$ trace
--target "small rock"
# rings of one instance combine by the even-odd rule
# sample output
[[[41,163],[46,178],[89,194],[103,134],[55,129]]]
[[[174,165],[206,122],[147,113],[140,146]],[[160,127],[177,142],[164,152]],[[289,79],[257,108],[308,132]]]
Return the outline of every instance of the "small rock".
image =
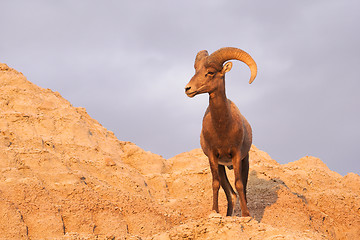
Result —
[[[213,212],[209,214],[209,218],[220,218],[218,219],[222,218],[221,214],[220,214],[216,212]]]
[[[170,240],[169,234],[165,232],[166,233],[163,233],[159,235],[158,235],[153,239],[156,240]]]
[[[244,223],[248,223],[254,218],[251,217],[242,217],[241,216],[240,221]]]
[[[117,164],[114,162],[115,161],[110,158],[105,158],[104,161],[105,161],[105,165],[108,166],[114,166]]]

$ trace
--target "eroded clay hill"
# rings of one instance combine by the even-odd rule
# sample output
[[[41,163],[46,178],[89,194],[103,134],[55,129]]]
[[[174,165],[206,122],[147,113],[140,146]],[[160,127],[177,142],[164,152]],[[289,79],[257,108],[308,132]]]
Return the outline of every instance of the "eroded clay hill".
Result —
[[[321,160],[313,157],[306,157],[285,165],[280,165],[268,155],[253,146],[250,157],[250,176],[248,190],[248,204],[252,218],[240,218],[238,205],[234,217],[224,217],[226,209],[225,195],[221,191],[220,198],[221,214],[211,213],[211,175],[206,158],[199,149],[184,153],[167,160],[158,155],[143,150],[132,143],[120,141],[110,132],[89,116],[85,109],[74,107],[56,92],[41,88],[27,81],[23,75],[4,64],[0,65],[0,239],[189,239],[360,239],[360,177],[352,172],[343,177],[335,172],[329,170]]]

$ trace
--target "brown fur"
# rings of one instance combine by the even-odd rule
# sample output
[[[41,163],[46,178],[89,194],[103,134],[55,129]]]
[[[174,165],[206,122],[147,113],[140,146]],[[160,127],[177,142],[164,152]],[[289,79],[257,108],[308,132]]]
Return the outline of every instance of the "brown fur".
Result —
[[[246,190],[249,168],[249,152],[252,141],[252,131],[250,126],[246,119],[242,116],[239,110],[234,103],[227,99],[225,91],[225,73],[231,70],[232,63],[228,62],[221,66],[216,68],[207,64],[208,55],[206,51],[202,51],[198,53],[195,64],[196,73],[187,85],[185,89],[188,96],[193,97],[198,94],[205,93],[209,93],[209,105],[204,116],[203,121],[200,142],[204,153],[208,157],[212,173],[213,201],[213,205],[212,209],[219,213],[218,202],[218,194],[220,186],[224,189],[228,202],[227,215],[230,216],[233,214],[234,205],[236,200],[236,194],[231,185],[226,175],[225,166],[233,166],[235,175],[235,187],[239,195],[240,204],[242,216],[250,216],[247,206]]]

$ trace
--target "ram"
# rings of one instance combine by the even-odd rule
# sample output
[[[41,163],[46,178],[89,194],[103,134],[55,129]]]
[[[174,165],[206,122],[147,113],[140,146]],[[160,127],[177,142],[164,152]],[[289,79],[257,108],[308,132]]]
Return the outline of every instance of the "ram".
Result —
[[[235,181],[235,187],[238,192],[242,216],[251,216],[247,207],[246,188],[248,179],[249,165],[249,152],[252,142],[252,132],[251,127],[246,119],[241,114],[239,110],[233,102],[227,99],[225,91],[225,73],[231,70],[232,66],[232,62],[226,62],[233,59],[241,61],[248,65],[251,71],[250,84],[255,79],[257,72],[257,65],[250,55],[241,49],[228,47],[222,48],[209,55],[206,50],[201,51],[197,54],[194,65],[195,69],[195,74],[186,86],[185,91],[188,97],[193,97],[198,94],[209,93],[209,105],[204,115],[200,139],[200,143],[203,151],[209,160],[212,176],[213,202],[213,210],[219,213],[218,200],[218,196],[220,185],[224,189],[228,203],[227,210],[227,216],[232,216],[234,207],[237,196],[230,183],[226,175],[225,166],[234,169]]]

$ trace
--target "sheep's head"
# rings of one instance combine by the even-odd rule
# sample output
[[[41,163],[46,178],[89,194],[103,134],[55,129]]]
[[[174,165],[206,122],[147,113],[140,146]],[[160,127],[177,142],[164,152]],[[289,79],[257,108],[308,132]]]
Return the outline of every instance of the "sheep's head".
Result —
[[[242,61],[248,65],[251,71],[251,77],[249,83],[252,83],[256,76],[257,72],[257,67],[255,62],[250,55],[240,49],[227,47],[229,48],[222,48],[216,51],[209,56],[208,52],[205,50],[199,52],[196,57],[194,66],[195,68],[195,74],[185,88],[185,92],[189,97],[193,97],[198,94],[205,93],[211,93],[216,90],[219,86],[223,86],[224,82],[224,76],[226,72],[230,71],[232,67],[232,63],[230,62],[224,63],[229,60],[234,59]]]

